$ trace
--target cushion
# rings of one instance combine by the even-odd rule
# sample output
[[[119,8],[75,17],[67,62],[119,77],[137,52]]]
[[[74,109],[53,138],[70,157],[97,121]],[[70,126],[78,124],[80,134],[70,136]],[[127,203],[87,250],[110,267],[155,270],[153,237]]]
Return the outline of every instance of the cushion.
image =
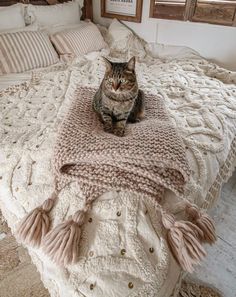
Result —
[[[84,22],[79,26],[75,29],[68,30],[56,33],[50,36],[51,40],[59,55],[65,55],[77,57],[91,52],[100,50],[108,46],[107,45],[104,40],[99,30],[93,23],[89,22]]]
[[[108,35],[110,42],[109,41],[111,48],[116,48],[116,50],[123,51],[127,50],[128,43],[129,39],[133,34],[131,30],[130,30],[124,25],[116,19],[113,19],[113,20],[109,27],[108,31]]]
[[[56,33],[63,31],[76,30],[85,22],[83,21],[82,21],[78,24],[61,25],[59,25],[51,26],[47,28],[44,29],[43,31],[44,31],[49,35],[54,35]]]
[[[36,22],[32,24],[24,27],[18,28],[9,29],[2,31],[0,31],[0,35],[3,34],[9,33],[13,33],[25,31],[36,31],[38,30],[38,26]]]
[[[17,28],[21,28],[25,27],[24,14],[24,6],[21,4],[17,4],[8,7],[4,7],[0,9],[0,32],[9,30]]]
[[[58,56],[50,42],[49,37],[44,33],[36,31],[26,31],[22,32],[10,33],[0,35],[0,75],[12,73],[17,73],[22,72],[36,68],[45,67],[55,63],[59,60]]]
[[[111,24],[108,29],[107,35],[105,39],[107,42],[110,48],[110,56],[117,58],[122,54],[125,58],[127,60],[134,56],[141,59],[145,57],[147,53],[146,50],[146,45],[147,45],[146,41],[141,38],[131,30],[125,25],[117,20],[118,19],[113,19],[112,23]]]
[[[51,26],[66,25],[73,24],[77,24],[80,22],[81,12],[81,8],[78,1],[71,1],[69,2],[60,4],[44,6],[38,5],[31,5],[31,4],[27,6],[27,13],[31,18],[31,22],[37,21],[38,24],[41,30]]]

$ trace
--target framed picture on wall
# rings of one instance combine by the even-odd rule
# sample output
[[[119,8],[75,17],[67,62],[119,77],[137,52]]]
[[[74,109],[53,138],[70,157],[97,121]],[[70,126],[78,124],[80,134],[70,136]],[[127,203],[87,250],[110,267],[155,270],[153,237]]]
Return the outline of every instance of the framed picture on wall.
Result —
[[[142,10],[143,0],[101,0],[101,15],[102,17],[115,18],[122,20],[134,22],[141,22],[142,14]]]

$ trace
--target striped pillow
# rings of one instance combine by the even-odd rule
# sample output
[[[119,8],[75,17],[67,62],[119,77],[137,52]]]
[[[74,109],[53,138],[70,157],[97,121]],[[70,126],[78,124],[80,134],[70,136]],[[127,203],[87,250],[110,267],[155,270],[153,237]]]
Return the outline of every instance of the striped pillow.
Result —
[[[37,68],[44,67],[57,63],[59,60],[58,56],[51,43],[48,36],[44,33],[35,31],[23,31],[25,32],[9,33],[0,35],[0,75],[12,73],[18,73]]]
[[[93,23],[89,22],[90,23],[81,23],[78,27],[73,29],[60,32],[50,36],[51,41],[56,49],[59,55],[72,57],[75,56],[80,56],[86,54],[90,52],[101,50],[103,48],[108,47],[104,40],[99,30]]]

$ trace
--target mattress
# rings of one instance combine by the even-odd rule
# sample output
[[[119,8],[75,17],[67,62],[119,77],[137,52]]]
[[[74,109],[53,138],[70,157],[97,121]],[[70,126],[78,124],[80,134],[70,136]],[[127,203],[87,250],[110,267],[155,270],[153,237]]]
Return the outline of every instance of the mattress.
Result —
[[[80,257],[78,263],[64,267],[58,267],[39,249],[26,246],[33,261],[40,273],[43,282],[52,296],[69,297],[92,296],[101,297],[147,296],[164,297],[176,296],[182,272],[169,251],[159,220],[155,214],[154,201],[150,200],[143,201],[141,195],[112,191],[103,194],[95,203],[86,220],[80,245]],[[41,204],[52,193],[53,182],[51,158],[58,128],[69,106],[74,92],[78,85],[98,87],[104,74],[104,66],[100,57],[104,52],[82,57],[70,65],[60,64],[40,71],[36,71],[25,77],[16,85],[0,90],[0,206],[9,225],[14,233],[21,218],[32,209]],[[218,196],[222,183],[226,181],[234,169],[236,156],[236,73],[230,72],[210,63],[194,53],[180,51],[181,55],[158,56],[150,46],[150,53],[139,58],[136,70],[140,87],[146,92],[151,92],[163,97],[172,119],[184,141],[186,148],[186,153],[191,169],[191,177],[186,189],[186,198],[202,207],[209,208]],[[61,192],[58,203],[51,213],[55,225],[76,211],[83,202],[83,197],[73,182]],[[179,200],[173,193],[166,191],[165,200],[168,207],[172,207]],[[3,83],[7,85],[7,77]],[[114,59],[120,58],[115,54]]]

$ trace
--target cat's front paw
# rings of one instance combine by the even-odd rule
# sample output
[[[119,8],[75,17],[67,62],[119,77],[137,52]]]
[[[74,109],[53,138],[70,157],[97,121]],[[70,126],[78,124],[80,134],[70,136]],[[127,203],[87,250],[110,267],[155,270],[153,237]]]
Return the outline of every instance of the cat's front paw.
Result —
[[[141,119],[137,118],[132,120],[129,122],[133,124],[141,122]]]
[[[124,136],[125,130],[126,129],[114,129],[113,132],[113,134],[119,137],[120,137]]]
[[[104,127],[104,131],[107,133],[113,133],[113,127],[111,126],[105,125]]]

